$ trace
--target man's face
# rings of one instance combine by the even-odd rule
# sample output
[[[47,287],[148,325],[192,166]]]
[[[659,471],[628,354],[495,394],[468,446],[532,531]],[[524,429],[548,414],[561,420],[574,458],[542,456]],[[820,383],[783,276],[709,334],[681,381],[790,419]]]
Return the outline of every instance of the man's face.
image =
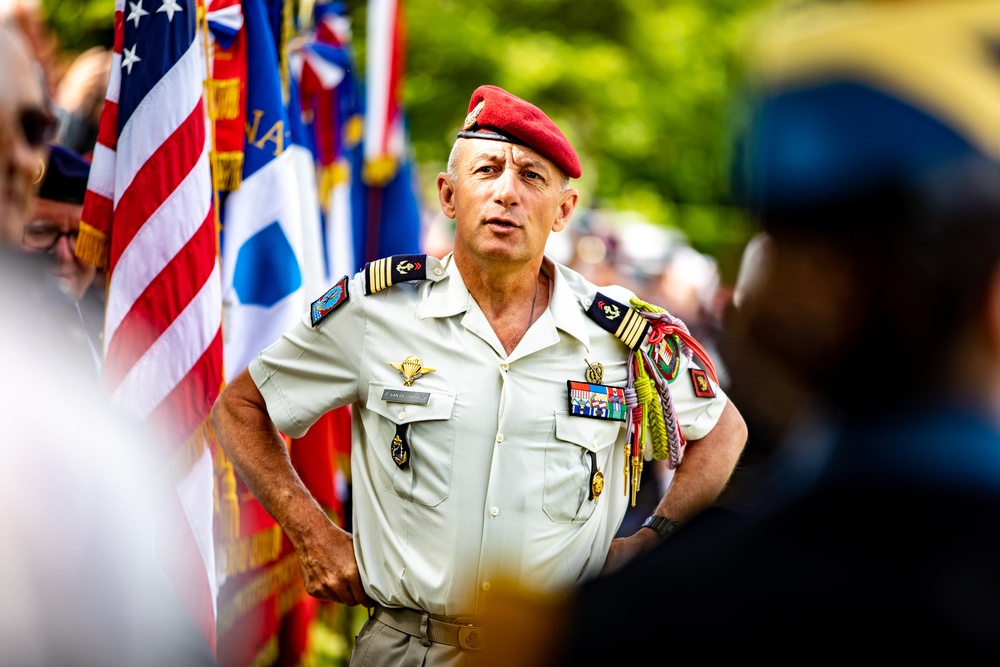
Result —
[[[460,144],[455,176],[440,174],[437,182],[441,207],[446,216],[456,220],[455,245],[456,257],[468,258],[481,264],[496,261],[516,263],[530,262],[542,256],[550,232],[562,230],[568,223],[578,199],[577,190],[563,188],[563,175],[553,163],[530,148],[500,141],[480,139],[462,139]]]
[[[74,252],[82,211],[82,205],[39,198],[35,200],[32,209],[31,220],[25,228],[22,244],[25,249],[32,252],[48,252],[53,261],[53,272],[60,284],[79,301],[95,279],[96,267],[75,258]]]
[[[0,62],[4,63],[0,77],[0,242],[16,246],[20,245],[34,186],[46,161],[47,147],[44,138],[40,136],[38,120],[44,118],[44,102],[40,83],[36,75],[36,71],[21,40],[5,29],[0,31]]]

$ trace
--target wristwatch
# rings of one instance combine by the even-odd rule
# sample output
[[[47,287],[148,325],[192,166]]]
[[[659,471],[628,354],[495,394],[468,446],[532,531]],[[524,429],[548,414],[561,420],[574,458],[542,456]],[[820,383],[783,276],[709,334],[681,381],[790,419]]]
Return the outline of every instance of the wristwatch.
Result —
[[[666,540],[681,526],[680,522],[661,515],[651,515],[643,522],[642,527],[654,530],[658,535],[661,541]]]

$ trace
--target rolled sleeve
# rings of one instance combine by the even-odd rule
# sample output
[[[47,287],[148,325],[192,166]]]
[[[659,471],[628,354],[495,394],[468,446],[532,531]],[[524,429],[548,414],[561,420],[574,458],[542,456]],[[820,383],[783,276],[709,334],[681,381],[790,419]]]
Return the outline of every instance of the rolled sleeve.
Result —
[[[714,391],[715,397],[702,397],[695,394],[691,370],[701,368],[696,359],[688,359],[681,354],[680,367],[675,379],[669,384],[672,399],[682,433],[687,441],[698,440],[707,435],[716,425],[728,400],[727,396],[718,384],[709,379],[710,385]]]

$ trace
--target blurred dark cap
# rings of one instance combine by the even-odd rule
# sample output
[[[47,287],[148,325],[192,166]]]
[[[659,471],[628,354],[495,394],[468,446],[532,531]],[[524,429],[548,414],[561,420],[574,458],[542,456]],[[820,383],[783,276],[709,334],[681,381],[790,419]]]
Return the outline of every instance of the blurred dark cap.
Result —
[[[77,153],[60,145],[51,144],[46,171],[37,196],[42,199],[78,204],[83,203],[90,171],[90,165]]]
[[[751,210],[766,227],[780,225],[805,227],[866,225],[911,227],[922,198],[933,197],[938,205],[971,207],[979,197],[996,198],[1000,190],[1000,2],[993,0],[900,1],[851,3],[785,12],[761,25],[747,54],[745,91],[749,111],[738,145],[734,186],[740,203]]]

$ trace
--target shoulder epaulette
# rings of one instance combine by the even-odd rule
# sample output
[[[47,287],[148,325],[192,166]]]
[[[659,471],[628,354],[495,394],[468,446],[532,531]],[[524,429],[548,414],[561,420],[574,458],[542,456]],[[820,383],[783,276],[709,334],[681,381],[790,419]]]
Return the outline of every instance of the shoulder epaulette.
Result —
[[[610,298],[598,292],[586,313],[603,328],[614,335],[632,350],[636,350],[645,341],[651,325],[636,309]]]
[[[385,289],[397,283],[427,279],[427,254],[413,254],[411,255],[396,255],[380,259],[367,263],[363,272],[365,294],[370,295]]]

